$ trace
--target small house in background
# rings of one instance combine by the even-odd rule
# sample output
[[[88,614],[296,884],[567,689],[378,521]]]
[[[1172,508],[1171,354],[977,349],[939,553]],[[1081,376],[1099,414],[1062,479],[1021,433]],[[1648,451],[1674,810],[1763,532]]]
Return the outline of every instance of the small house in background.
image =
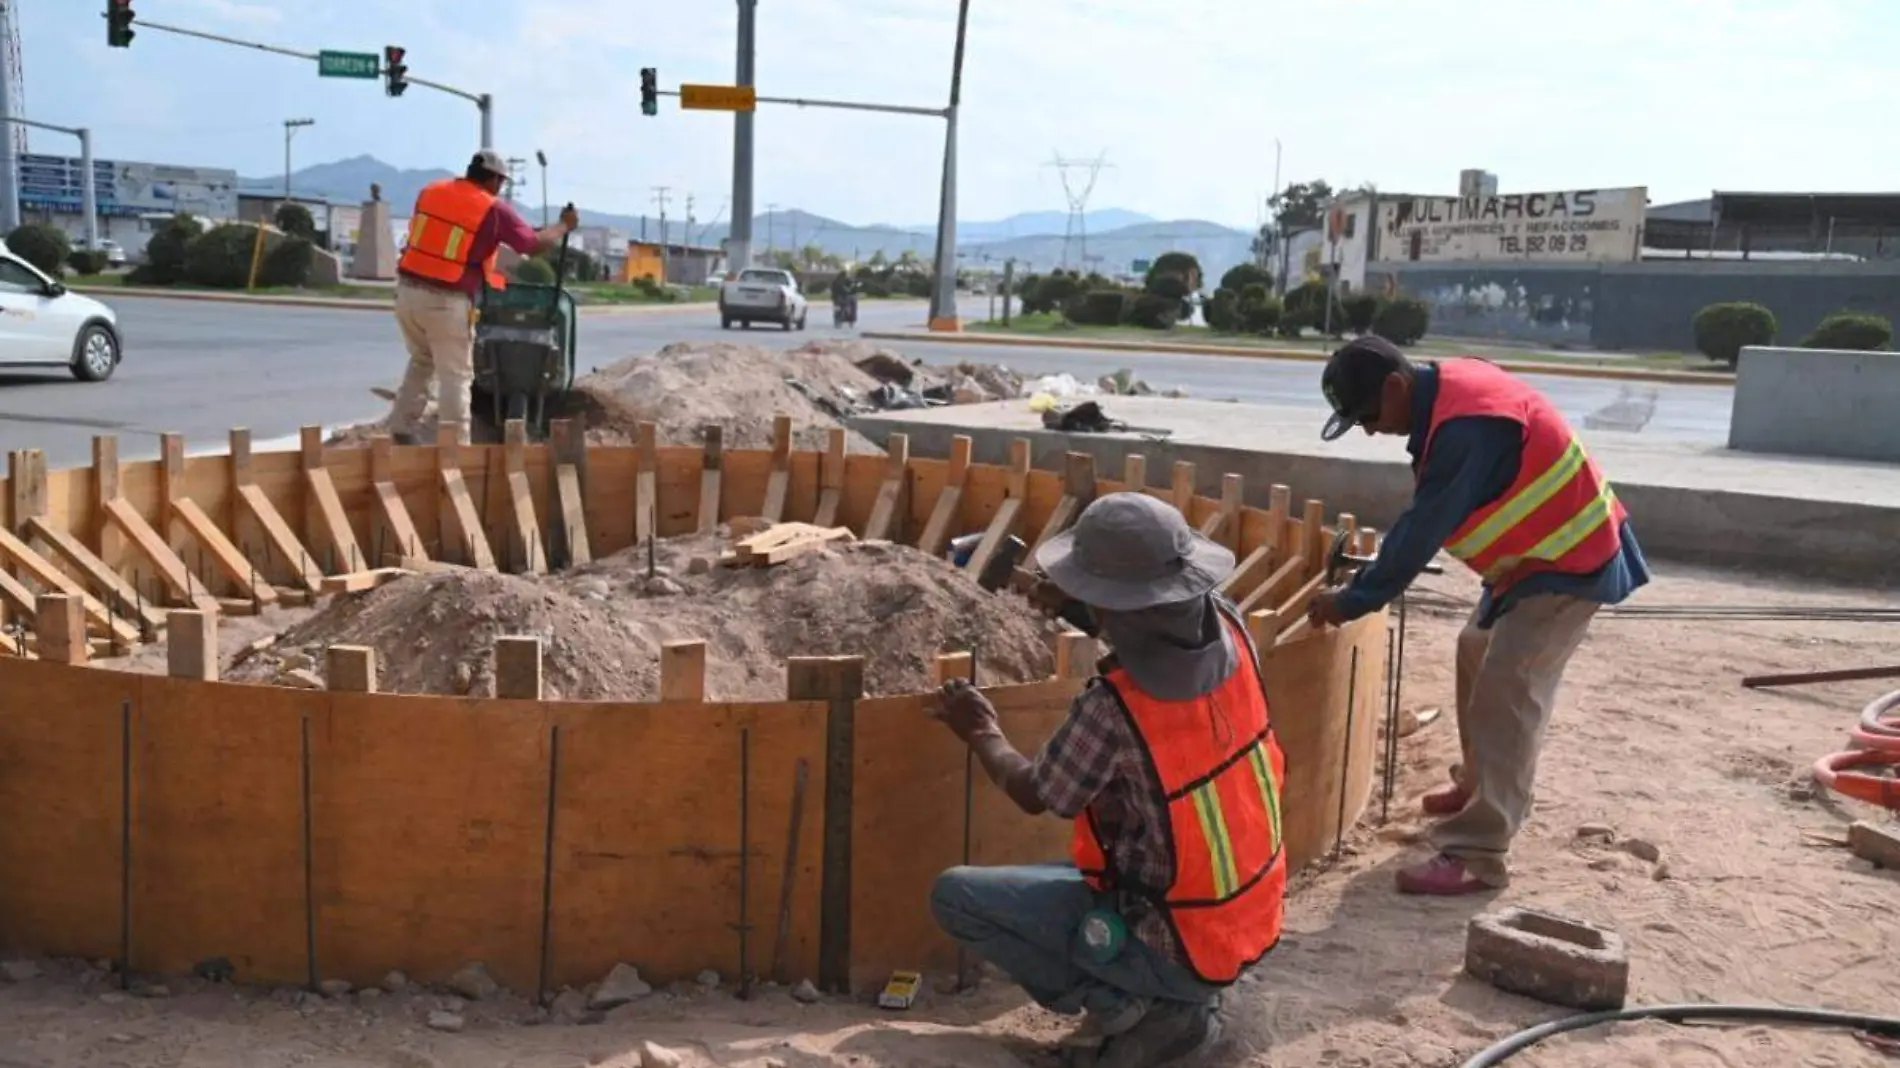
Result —
[[[717,247],[632,241],[627,244],[627,255],[621,281],[630,283],[641,278],[649,278],[666,284],[701,286],[709,284],[724,271],[725,251]]]

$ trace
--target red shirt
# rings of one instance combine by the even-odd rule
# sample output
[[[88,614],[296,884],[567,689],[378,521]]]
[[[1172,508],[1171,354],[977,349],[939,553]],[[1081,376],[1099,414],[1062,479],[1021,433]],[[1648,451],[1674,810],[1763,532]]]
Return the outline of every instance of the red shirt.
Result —
[[[539,250],[539,236],[506,199],[498,199],[473,239],[470,257],[462,279],[455,288],[467,294],[472,300],[479,299],[484,285],[483,262],[503,244],[523,255],[532,255]]]

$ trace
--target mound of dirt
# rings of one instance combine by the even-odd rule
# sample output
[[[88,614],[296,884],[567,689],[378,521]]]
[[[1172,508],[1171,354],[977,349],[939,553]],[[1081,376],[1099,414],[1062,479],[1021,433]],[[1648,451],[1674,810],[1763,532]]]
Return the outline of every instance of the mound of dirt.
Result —
[[[824,449],[828,430],[836,427],[880,383],[843,355],[816,344],[785,352],[752,345],[693,342],[672,344],[652,354],[627,358],[589,374],[576,383],[591,442],[603,444],[632,444],[640,422],[654,422],[662,444],[698,444],[705,425],[716,423],[723,427],[725,447],[743,449],[771,448],[774,416],[791,416],[796,449]],[[851,451],[873,453],[882,451],[855,431],[849,435]]]
[[[720,536],[663,539],[655,545],[656,575],[649,579],[644,546],[557,576],[533,578],[465,570],[408,577],[367,593],[344,598],[287,631],[271,649],[239,664],[226,676],[233,681],[272,682],[301,653],[321,668],[323,648],[333,644],[368,645],[376,650],[382,692],[482,696],[493,693],[491,652],[497,636],[526,634],[543,637],[546,696],[574,700],[655,700],[659,693],[658,659],[662,642],[699,639],[707,643],[707,697],[711,700],[776,700],[785,697],[785,658],[797,656],[864,655],[868,694],[916,693],[932,688],[937,654],[976,650],[983,684],[1027,682],[1048,677],[1053,669],[1050,622],[1014,593],[988,594],[959,568],[909,547],[884,543],[846,543],[769,568],[705,567],[726,545]]]

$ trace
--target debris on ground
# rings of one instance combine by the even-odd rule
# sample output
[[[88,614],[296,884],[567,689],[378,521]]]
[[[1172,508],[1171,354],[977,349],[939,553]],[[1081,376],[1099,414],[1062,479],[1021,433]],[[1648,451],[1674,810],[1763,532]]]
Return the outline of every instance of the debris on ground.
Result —
[[[337,598],[226,673],[229,680],[298,686],[329,644],[364,645],[376,649],[380,691],[392,693],[486,696],[492,692],[492,648],[501,635],[539,635],[544,642],[546,696],[551,699],[647,701],[658,699],[660,647],[667,641],[699,639],[707,642],[707,695],[709,700],[775,700],[784,696],[786,657],[865,655],[868,694],[918,693],[933,688],[936,655],[979,649],[986,682],[1017,683],[1046,679],[1053,670],[1050,625],[1027,600],[1011,592],[991,594],[950,562],[895,543],[850,541],[822,528],[818,545],[791,523],[796,556],[765,548],[766,567],[709,567],[734,549],[728,532],[658,540],[650,575],[646,545],[556,576],[530,577],[459,568],[405,577],[371,591]]]

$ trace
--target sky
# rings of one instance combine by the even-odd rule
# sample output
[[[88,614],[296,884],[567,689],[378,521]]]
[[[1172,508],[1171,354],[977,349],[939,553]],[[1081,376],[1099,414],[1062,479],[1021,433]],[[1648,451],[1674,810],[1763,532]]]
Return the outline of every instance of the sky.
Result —
[[[1900,3],[1887,0],[1343,0],[972,0],[958,147],[960,216],[981,220],[1067,206],[1054,157],[1108,159],[1089,205],[1253,226],[1275,177],[1421,194],[1455,193],[1458,170],[1476,166],[1498,174],[1501,193],[1646,185],[1655,204],[1704,196],[1712,190],[1883,191],[1900,184],[1900,141],[1886,133],[1895,92],[1887,65],[1900,50]],[[662,87],[733,81],[736,3],[714,0],[133,0],[139,18],[305,50],[407,48],[410,74],[495,96],[497,148],[510,157],[548,153],[551,198],[628,214],[653,209],[655,186],[668,186],[674,214],[690,194],[703,220],[729,203],[733,121],[728,114],[682,111],[666,97],[656,118],[639,113],[639,68],[656,67]],[[9,0],[19,13],[27,118],[92,128],[99,158],[235,168],[246,177],[282,174],[285,118],[315,118],[294,140],[297,167],[366,153],[403,168],[461,168],[480,141],[474,105],[419,86],[392,100],[377,82],[317,78],[314,63],[139,28],[129,50],[106,47],[102,0]],[[757,80],[760,94],[940,107],[948,101],[956,0],[758,0]],[[761,105],[757,117],[756,208],[795,207],[848,222],[911,225],[935,218],[945,130],[941,119]],[[33,151],[72,154],[70,138],[35,131]]]

